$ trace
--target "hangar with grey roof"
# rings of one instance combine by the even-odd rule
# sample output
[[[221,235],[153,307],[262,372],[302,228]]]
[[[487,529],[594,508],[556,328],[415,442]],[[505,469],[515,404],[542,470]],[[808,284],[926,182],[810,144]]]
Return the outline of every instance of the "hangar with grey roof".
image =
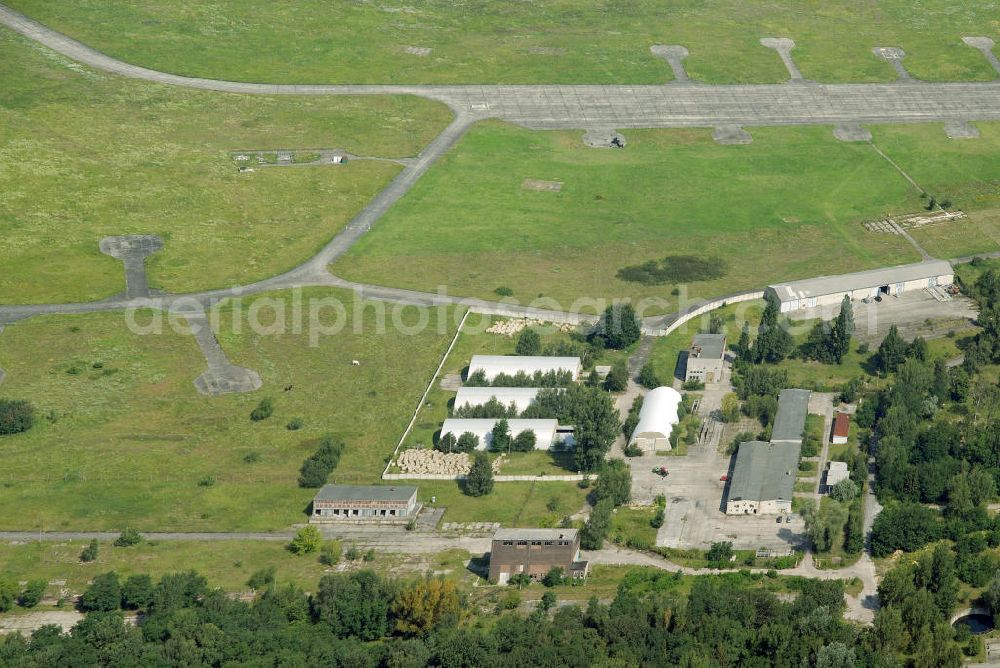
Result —
[[[928,288],[951,285],[955,279],[953,269],[949,262],[941,260],[928,260],[922,262],[840,275],[826,276],[771,285],[765,291],[766,296],[776,299],[781,305],[781,312],[786,313],[820,306],[834,306],[840,303],[846,294],[852,300],[873,299],[881,295],[898,296],[906,292]]]

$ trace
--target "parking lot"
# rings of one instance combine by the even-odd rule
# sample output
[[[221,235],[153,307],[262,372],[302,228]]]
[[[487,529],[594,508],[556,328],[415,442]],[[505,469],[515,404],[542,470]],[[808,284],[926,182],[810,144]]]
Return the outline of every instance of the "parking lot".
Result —
[[[650,503],[656,495],[663,494],[666,499],[665,520],[657,535],[657,545],[675,548],[708,548],[715,541],[731,541],[736,549],[753,549],[764,547],[775,549],[799,548],[804,544],[804,521],[796,515],[791,522],[778,524],[775,516],[727,516],[724,512],[723,498],[727,483],[719,478],[731,475],[732,456],[724,453],[719,444],[726,444],[740,431],[751,426],[735,423],[711,431],[715,438],[689,447],[687,456],[647,456],[632,458],[630,462],[633,472],[633,499],[640,503]],[[705,420],[721,406],[721,398],[732,388],[727,384],[708,384],[700,402],[698,412]],[[665,478],[653,473],[652,468],[665,466],[669,472]]]

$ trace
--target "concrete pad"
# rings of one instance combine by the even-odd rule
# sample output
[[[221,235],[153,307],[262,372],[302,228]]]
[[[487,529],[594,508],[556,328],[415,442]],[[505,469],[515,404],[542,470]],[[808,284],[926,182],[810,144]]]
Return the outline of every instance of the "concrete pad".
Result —
[[[407,54],[423,57],[425,57],[431,54],[432,49],[427,47],[407,46],[403,49]]]
[[[982,36],[968,36],[962,38],[963,42],[968,45],[981,51],[983,55],[991,64],[994,69],[1000,74],[1000,60],[993,51],[995,44],[994,40],[988,37]]]
[[[713,140],[720,144],[729,145],[742,145],[752,143],[752,136],[741,127],[736,125],[724,125],[714,128],[713,133]]]
[[[651,53],[659,57],[666,59],[673,72],[674,81],[680,83],[685,83],[690,81],[683,64],[683,60],[690,54],[685,47],[678,45],[654,45],[650,47]]]
[[[949,121],[944,124],[945,133],[948,137],[954,139],[972,139],[980,137],[980,132],[977,127],[966,121]]]
[[[563,183],[559,181],[551,181],[532,179],[525,179],[522,183],[521,188],[527,190],[557,192],[561,191]]]
[[[906,55],[904,50],[898,47],[874,47],[872,51],[875,56],[888,62],[894,69],[900,81],[914,81],[915,79],[908,72],[902,64],[902,60]]]
[[[872,137],[871,131],[857,124],[849,123],[836,126],[834,133],[835,138],[841,141],[848,142],[862,142],[871,141]]]
[[[759,40],[761,45],[774,50],[778,53],[787,69],[791,80],[796,81],[803,81],[804,78],[791,56],[791,51],[795,46],[795,42],[789,38],[778,38],[766,37]]]
[[[153,235],[129,235],[127,236],[113,236],[102,239],[99,244],[100,251],[104,254],[122,260],[124,265],[126,282],[126,297],[130,299],[150,296],[144,262],[146,257],[162,249],[164,243],[160,237]]]
[[[586,131],[583,140],[587,146],[595,148],[623,148],[627,143],[626,137],[613,129],[605,128],[594,128]],[[616,139],[619,145],[615,144]]]
[[[261,377],[256,371],[231,364],[210,326],[204,312],[189,312],[185,317],[209,368],[194,381],[195,388],[202,394],[215,396],[223,394],[245,393],[257,390],[262,386]]]

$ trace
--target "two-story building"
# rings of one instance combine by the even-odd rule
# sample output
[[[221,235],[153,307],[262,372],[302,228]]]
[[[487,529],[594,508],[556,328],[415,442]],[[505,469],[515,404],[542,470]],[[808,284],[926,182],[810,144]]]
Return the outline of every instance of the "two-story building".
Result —
[[[588,562],[580,560],[580,539],[578,529],[519,529],[499,529],[493,537],[490,557],[489,580],[504,585],[513,575],[526,574],[534,580],[541,580],[554,567],[562,568],[565,577],[585,578],[588,571]]]

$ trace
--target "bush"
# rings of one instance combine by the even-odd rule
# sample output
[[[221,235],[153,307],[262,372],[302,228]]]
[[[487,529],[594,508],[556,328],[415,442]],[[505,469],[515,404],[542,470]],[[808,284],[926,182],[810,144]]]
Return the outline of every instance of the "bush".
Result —
[[[18,585],[17,582],[1,574],[0,575],[0,612],[5,612],[11,610],[19,595]],[[0,645],[0,649],[2,649],[3,645]]]
[[[16,400],[0,399],[0,435],[7,435],[21,433],[30,429],[35,423],[35,415],[33,406],[30,402],[23,400]]]
[[[20,594],[17,601],[20,606],[26,608],[32,608],[38,605],[41,601],[47,585],[47,580],[31,580]]]
[[[685,283],[710,280],[720,278],[725,275],[727,270],[726,263],[718,257],[700,257],[692,255],[671,255],[658,260],[651,260],[639,265],[628,266],[619,270],[616,275],[620,280],[648,285],[662,285],[672,283]]]
[[[521,597],[517,590],[509,590],[504,596],[501,603],[501,608],[507,610],[513,610],[519,608],[521,601]],[[513,576],[509,581],[510,584],[515,584],[514,578],[518,576]]]
[[[361,553],[355,544],[351,544],[343,555],[347,561],[355,561],[361,558]]]
[[[249,588],[256,590],[260,590],[274,584],[276,568],[272,565],[253,573],[246,583]]]
[[[329,541],[324,543],[320,551],[319,562],[328,566],[333,566],[340,562],[342,554],[342,544],[338,541]]]
[[[476,434],[469,432],[464,432],[459,437],[456,443],[456,451],[459,452],[469,453],[475,451],[478,447],[480,443],[480,439]]]
[[[113,544],[116,547],[129,547],[134,546],[143,542],[143,536],[135,529],[127,526],[121,533],[118,538],[116,538]]]
[[[515,348],[515,353],[520,356],[537,356],[541,354],[542,350],[541,339],[537,331],[529,327],[524,329],[519,336]]]
[[[301,466],[298,481],[299,488],[318,488],[326,484],[330,474],[338,465],[344,446],[343,442],[335,439],[329,435],[320,438],[320,444],[315,453],[305,460]]]
[[[369,548],[364,554],[362,558],[363,562],[368,563],[374,561],[376,554],[375,550],[373,548]]]
[[[273,402],[270,397],[266,397],[261,399],[257,407],[252,410],[250,414],[250,419],[255,422],[264,420],[272,416],[273,412]]]
[[[638,457],[643,454],[642,450],[634,443],[629,443],[623,448],[623,453],[625,457]]]
[[[636,342],[641,337],[641,325],[631,304],[625,303],[616,303],[607,307],[593,333],[592,338],[601,338],[607,347],[615,349],[623,349]]]
[[[465,480],[464,489],[465,494],[475,497],[483,496],[491,493],[494,485],[494,480],[491,461],[486,453],[478,451],[474,454],[470,470]]]
[[[733,555],[732,543],[727,541],[722,542],[714,542],[706,554],[707,561],[713,566],[720,567],[724,564],[728,564]]]
[[[647,362],[642,368],[638,376],[638,382],[644,387],[651,390],[660,387],[662,383],[655,370],[651,362]]]
[[[121,607],[124,609],[136,610],[148,608],[152,603],[155,597],[155,588],[150,576],[145,574],[131,575],[124,583],[121,588]]]
[[[215,485],[216,481],[213,476],[205,476],[198,481],[198,486],[203,487],[211,487]]]
[[[524,430],[517,434],[513,440],[511,449],[516,452],[530,452],[534,450],[536,446],[536,436],[534,432],[530,430]]]
[[[542,584],[546,587],[552,587],[560,585],[565,581],[564,568],[556,566],[551,568],[542,580]]]
[[[513,296],[514,292],[510,287],[504,286],[500,286],[494,289],[494,293],[499,296],[505,297],[509,296]]]
[[[857,496],[858,490],[857,484],[853,481],[849,479],[844,479],[835,484],[829,491],[829,496],[838,502],[845,503],[852,501]]]
[[[80,597],[78,607],[82,612],[101,611],[111,611],[119,609],[121,602],[121,589],[117,574],[112,571],[95,577],[89,589]]]
[[[243,461],[248,464],[257,463],[261,461],[261,457],[260,453],[255,451],[251,451],[243,457]]]
[[[687,391],[700,391],[705,389],[704,382],[694,379],[683,382],[682,388]]]
[[[288,547],[291,552],[298,555],[308,554],[318,551],[322,544],[322,536],[318,528],[313,525],[308,525],[298,530]]]
[[[86,548],[84,548],[79,557],[80,561],[85,562],[91,562],[97,559],[99,551],[99,544],[97,539],[92,539]]]
[[[623,391],[627,388],[629,379],[627,367],[625,361],[619,360],[613,364],[611,369],[605,379],[604,386],[607,391],[614,392],[619,392]]]
[[[304,426],[304,420],[300,417],[296,417],[289,421],[286,425],[286,430],[291,431],[296,431],[300,429]]]

